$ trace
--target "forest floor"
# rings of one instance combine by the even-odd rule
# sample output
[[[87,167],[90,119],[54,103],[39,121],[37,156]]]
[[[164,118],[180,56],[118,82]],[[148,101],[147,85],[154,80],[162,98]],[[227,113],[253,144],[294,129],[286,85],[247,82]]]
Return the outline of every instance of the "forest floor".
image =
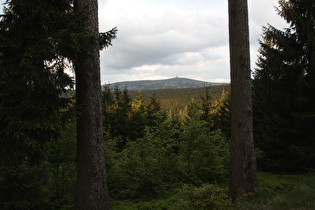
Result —
[[[315,209],[315,173],[301,174],[276,174],[261,172],[258,175],[258,179],[260,191],[253,195],[239,200],[231,205],[229,209],[242,210],[246,209],[253,210],[280,210],[287,209],[302,210]],[[113,209],[125,210],[142,209],[183,209],[176,204],[176,198],[178,195],[178,190],[172,190],[168,192],[151,199],[146,197],[136,201],[119,201],[113,202]],[[221,186],[226,193],[228,192],[227,186]],[[193,209],[200,209],[198,208],[190,208]]]
[[[301,174],[299,175],[278,175],[270,179],[262,179],[260,185],[260,191],[256,194],[245,199],[239,201],[232,205],[232,209],[247,209],[274,210],[291,209],[298,210],[315,209],[315,174]]]

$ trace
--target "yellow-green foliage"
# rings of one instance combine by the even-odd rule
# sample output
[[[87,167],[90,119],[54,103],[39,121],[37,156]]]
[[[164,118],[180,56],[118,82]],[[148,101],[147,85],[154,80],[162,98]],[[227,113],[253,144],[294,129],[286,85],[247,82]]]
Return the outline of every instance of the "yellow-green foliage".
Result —
[[[159,100],[162,108],[166,110],[168,115],[171,116],[177,115],[182,116],[186,116],[187,112],[188,105],[193,98],[196,105],[200,106],[202,101],[201,96],[205,95],[205,88],[184,88],[182,89],[172,89],[150,90],[142,90],[142,94],[145,101],[148,101],[150,97],[154,93]],[[215,101],[219,99],[223,91],[223,90],[229,92],[230,90],[230,85],[221,85],[219,86],[211,86],[209,90],[211,95]],[[137,91],[129,91],[129,96],[133,99],[137,97]]]

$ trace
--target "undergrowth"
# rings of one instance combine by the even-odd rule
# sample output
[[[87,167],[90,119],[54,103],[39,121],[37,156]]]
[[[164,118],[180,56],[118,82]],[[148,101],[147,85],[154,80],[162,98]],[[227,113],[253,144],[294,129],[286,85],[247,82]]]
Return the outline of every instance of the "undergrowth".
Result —
[[[190,185],[184,185],[178,188],[171,190],[151,199],[145,196],[139,200],[113,201],[113,210],[133,210],[160,209],[160,210],[185,209],[256,209],[311,209],[315,208],[315,174],[276,174],[260,172],[257,177],[258,179],[260,191],[253,195],[239,200],[232,204],[231,203],[227,196],[228,192],[226,187],[219,186],[215,184],[205,184],[198,187]]]

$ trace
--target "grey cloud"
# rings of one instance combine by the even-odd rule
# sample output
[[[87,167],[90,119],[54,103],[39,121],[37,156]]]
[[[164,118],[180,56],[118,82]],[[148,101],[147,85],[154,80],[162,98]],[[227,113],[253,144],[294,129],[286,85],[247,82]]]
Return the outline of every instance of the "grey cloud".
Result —
[[[161,77],[185,76],[193,78],[202,78],[207,81],[212,81],[217,79],[224,80],[229,80],[228,37],[228,26],[227,1],[217,0],[147,0],[143,2],[150,9],[151,3],[155,6],[163,5],[163,8],[170,6],[173,8],[163,10],[163,13],[152,15],[145,13],[146,9],[138,15],[129,15],[129,10],[122,12],[120,16],[113,19],[107,19],[107,24],[111,24],[118,27],[118,39],[114,41],[113,46],[101,54],[102,70],[108,77],[122,79],[122,77],[132,79],[137,79]],[[283,21],[277,16],[274,7],[277,3],[277,0],[266,0],[262,1],[254,0],[249,1],[251,50],[252,56],[252,66],[254,67],[256,59],[258,44],[262,32],[261,27],[268,23],[281,25]],[[139,4],[143,0],[134,0]],[[152,71],[152,65],[155,66]],[[124,0],[116,0],[123,2]]]
[[[148,18],[140,20],[134,19],[122,19],[118,27],[118,39],[114,41],[112,49],[102,55],[109,57],[106,64],[109,67],[115,69],[130,69],[136,66],[158,64],[176,64],[176,58],[181,56],[185,53],[190,52],[197,52],[210,47],[215,47],[226,44],[226,40],[227,38],[224,18],[213,17],[209,15],[200,14],[204,16],[202,17],[197,15],[189,17],[190,16],[183,16],[170,12],[165,14],[160,18]]]

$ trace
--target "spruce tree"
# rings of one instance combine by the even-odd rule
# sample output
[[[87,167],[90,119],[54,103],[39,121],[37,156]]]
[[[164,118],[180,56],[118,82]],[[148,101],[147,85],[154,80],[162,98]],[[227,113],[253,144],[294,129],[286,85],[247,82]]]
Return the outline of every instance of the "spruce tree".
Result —
[[[89,14],[84,10],[75,12],[72,0],[8,0],[6,3],[5,14],[1,16],[0,25],[0,139],[0,166],[0,209],[43,209],[47,198],[43,192],[47,178],[42,176],[43,169],[42,164],[48,155],[48,142],[55,140],[60,136],[60,131],[66,121],[73,115],[70,97],[68,93],[73,84],[73,79],[64,71],[73,68],[72,64],[78,65],[85,50],[90,48],[91,43],[97,43],[101,48],[110,45],[110,40],[115,36],[116,30],[114,29],[109,32],[94,35],[86,34],[79,26],[84,25],[89,18]]]
[[[103,122],[103,126],[105,130],[109,130],[110,132],[111,126],[112,128],[111,123],[114,119],[115,117],[114,113],[115,107],[115,102],[110,85],[104,85],[104,89],[102,93],[102,108]]]
[[[61,128],[71,113],[71,104],[67,93],[73,84],[73,80],[65,71],[69,66],[69,56],[75,54],[76,48],[74,43],[78,41],[76,27],[76,23],[82,21],[81,17],[72,13],[73,9],[69,1],[65,0],[55,1],[42,0],[22,1],[12,0],[5,3],[5,14],[1,16],[0,25],[0,144],[0,209],[42,209],[46,198],[43,191],[46,178],[41,176],[42,164],[47,156],[47,143],[58,138]]]
[[[138,94],[133,103],[132,104],[132,112],[130,117],[132,124],[132,134],[131,138],[132,140],[136,140],[136,139],[144,136],[145,123],[146,119],[146,107],[145,103],[141,89],[139,91],[138,89]]]
[[[219,100],[219,103],[214,112],[213,117],[213,126],[214,130],[220,129],[227,139],[229,139],[231,136],[231,97],[230,92],[226,92],[223,90],[222,94]]]
[[[257,144],[264,153],[264,158],[261,166],[270,170],[286,170],[295,171],[305,168],[310,168],[314,162],[315,158],[314,152],[315,146],[315,133],[312,125],[315,119],[315,20],[315,2],[312,0],[293,0],[287,1],[281,0],[279,3],[278,14],[289,24],[288,28],[281,30],[270,25],[263,28],[263,39],[260,43],[260,54],[258,62],[258,67],[255,71],[253,85],[255,113],[255,135],[257,138]]]
[[[146,106],[146,125],[151,127],[156,126],[157,126],[165,120],[166,120],[167,117],[165,111],[161,108],[161,104],[155,92],[150,97],[150,98]]]

